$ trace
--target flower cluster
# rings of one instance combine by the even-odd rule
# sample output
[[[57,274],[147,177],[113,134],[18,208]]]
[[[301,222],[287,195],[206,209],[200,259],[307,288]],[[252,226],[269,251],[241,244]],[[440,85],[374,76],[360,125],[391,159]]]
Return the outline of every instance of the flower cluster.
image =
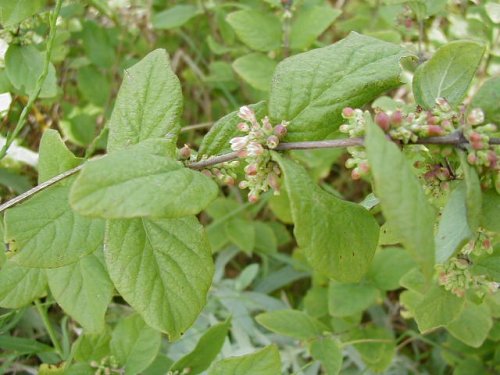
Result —
[[[121,374],[123,373],[123,369],[119,367],[118,363],[114,356],[108,356],[103,358],[100,362],[95,361],[91,361],[90,366],[96,369],[95,374],[98,375],[102,375]]]
[[[281,172],[277,164],[271,160],[270,150],[275,149],[286,134],[288,122],[284,121],[274,127],[266,115],[259,124],[253,110],[246,106],[240,108],[238,115],[243,121],[238,124],[236,128],[247,135],[232,138],[230,141],[231,149],[237,152],[238,157],[244,159],[247,164],[244,169],[245,175],[245,179],[238,184],[241,189],[249,189],[248,198],[250,202],[254,203],[258,201],[261,193],[273,189],[275,194],[279,194],[280,186],[280,177]]]

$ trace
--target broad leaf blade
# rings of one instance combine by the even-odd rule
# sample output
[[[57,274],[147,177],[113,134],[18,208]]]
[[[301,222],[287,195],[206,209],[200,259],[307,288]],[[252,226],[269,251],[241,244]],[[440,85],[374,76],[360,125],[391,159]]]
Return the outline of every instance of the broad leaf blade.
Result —
[[[139,315],[135,314],[121,320],[118,324],[113,332],[110,344],[111,352],[119,363],[124,367],[126,375],[133,375],[138,374],[152,363],[156,356],[160,348],[161,342],[161,337],[160,333],[149,327],[145,323]]]
[[[273,74],[277,63],[264,54],[258,53],[252,53],[238,58],[233,62],[232,66],[238,75],[242,77],[243,80],[247,82],[253,87],[259,90],[265,91],[269,91]]]
[[[72,211],[68,203],[69,186],[61,186],[55,185],[37,194],[27,201],[5,212],[5,238],[7,242],[19,249],[13,260],[19,264],[28,267],[52,268],[64,266],[75,262],[80,258],[94,251],[102,245],[104,232],[104,221],[86,218]]]
[[[106,240],[106,262],[113,283],[125,300],[143,317],[147,324],[168,334],[171,340],[179,338],[194,321],[205,304],[207,292],[212,280],[213,268],[211,253],[205,233],[194,217],[186,217],[179,219],[150,219],[112,220],[108,221]]]
[[[468,41],[456,41],[447,44],[440,48],[433,56],[430,60],[420,66],[416,71],[413,80],[413,90],[417,104],[427,109],[436,106],[435,99],[443,97],[455,108],[462,100],[465,96],[469,87],[471,81],[479,65],[485,50],[484,46],[476,42]]]
[[[278,310],[259,314],[256,318],[257,322],[271,331],[282,335],[287,336],[301,340],[308,340],[322,335],[322,334],[329,329],[323,323],[301,311],[295,310]]]
[[[47,285],[47,280],[45,270],[34,268],[29,268],[20,266],[11,261],[7,261],[2,267],[0,271],[0,306],[4,308],[19,308],[29,304],[36,298],[42,297],[46,293]]]
[[[289,121],[287,140],[292,141],[315,140],[322,139],[334,132],[343,121],[341,114],[343,108],[347,106],[359,107],[373,99],[383,92],[400,85],[399,75],[401,71],[399,63],[401,57],[408,55],[405,50],[396,45],[373,38],[351,33],[348,37],[330,46],[305,52],[286,59],[279,64],[276,69],[270,94],[269,111],[271,119],[275,122]]]
[[[182,164],[167,157],[165,150],[171,143],[164,140],[150,140],[126,149],[117,151],[97,160],[89,162],[82,171],[73,186],[70,197],[71,205],[77,212],[87,216],[107,218],[129,218],[149,216],[173,218],[196,214],[206,207],[218,195],[218,188],[215,182],[201,173],[184,167]]]
[[[359,205],[339,199],[318,187],[311,179],[304,168],[296,162],[274,155],[284,174],[285,184],[289,195],[293,219],[295,225],[294,230],[295,236],[300,247],[304,249],[306,256],[312,267],[331,278],[346,282],[357,282],[366,272],[370,264],[378,242],[379,227],[372,215],[365,209]]]
[[[478,305],[467,301],[464,308],[458,317],[452,322],[447,325],[446,329],[455,337],[466,344],[475,348],[479,347],[484,343],[493,324],[491,313],[486,303]]]
[[[106,269],[101,259],[95,253],[86,256],[82,258],[77,262],[67,266],[54,269],[47,273],[50,290],[56,301],[64,310],[83,326],[86,332],[101,332],[104,328],[104,316],[108,305],[111,301],[113,290],[113,286],[110,280]]]
[[[189,369],[189,374],[196,375],[206,370],[219,353],[223,345],[230,327],[230,318],[224,322],[219,323],[209,328],[202,336],[193,350],[173,364],[169,370],[173,372],[177,371],[181,372],[185,369]]]
[[[311,356],[316,360],[320,361],[325,370],[325,375],[336,375],[340,372],[342,365],[343,358],[341,349],[339,345],[335,339],[328,337],[323,338],[319,338],[313,341],[310,347]]]
[[[375,192],[380,201],[384,216],[392,229],[396,232],[404,247],[409,251],[428,277],[432,276],[434,263],[434,225],[435,217],[433,209],[428,201],[422,188],[417,178],[413,173],[408,161],[394,143],[390,142],[380,128],[374,124],[368,124],[365,142],[368,158],[371,167],[375,188]]]
[[[308,48],[334,21],[341,13],[341,11],[328,5],[320,5],[299,10],[294,18],[290,35],[290,47],[293,49],[297,49],[302,50]]]
[[[276,375],[281,373],[281,365],[279,352],[276,346],[272,345],[250,354],[237,357],[228,358],[218,362],[209,370],[208,375]]]
[[[109,124],[108,152],[115,151],[151,138],[158,138],[168,136],[175,142],[180,126],[179,121],[182,109],[182,94],[179,81],[171,69],[166,50],[158,49],[149,54],[137,64],[125,71],[124,79],[118,94],[112,115]]]

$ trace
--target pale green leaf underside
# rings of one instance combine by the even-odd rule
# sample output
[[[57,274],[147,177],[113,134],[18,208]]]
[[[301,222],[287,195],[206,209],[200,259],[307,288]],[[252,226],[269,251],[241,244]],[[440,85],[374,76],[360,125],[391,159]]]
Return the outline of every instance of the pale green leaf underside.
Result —
[[[210,375],[276,375],[281,374],[281,365],[279,352],[276,346],[272,345],[250,354],[237,357],[233,357],[225,359],[216,363],[210,369],[208,373]]]
[[[75,262],[82,257],[94,251],[102,245],[104,232],[104,220],[91,220],[79,215],[70,208],[68,200],[70,186],[61,186],[55,185],[37,194],[27,201],[6,211],[5,218],[5,241],[14,244],[18,251],[13,260],[17,263],[26,267],[53,268],[64,266]]]
[[[459,104],[466,94],[471,81],[475,74],[485,50],[484,46],[476,42],[468,41],[456,41],[447,44],[439,49],[430,60],[420,66],[416,71],[413,80],[413,90],[417,104],[425,108],[431,108],[435,106],[435,99],[442,97],[447,99],[450,104],[455,107]]]
[[[477,348],[483,344],[487,337],[489,332],[493,325],[493,323],[490,311],[486,303],[478,305],[467,301],[464,308],[459,316],[452,322],[447,325],[446,328],[453,336],[470,346]]]
[[[176,370],[181,372],[185,369],[189,369],[189,374],[196,375],[206,370],[219,353],[223,345],[230,327],[230,318],[209,328],[202,336],[193,350],[173,364],[169,370],[175,372]]]
[[[238,123],[242,122],[242,119],[238,117],[238,111],[234,111],[220,119],[213,125],[208,133],[204,137],[199,149],[199,155],[203,156],[205,155],[212,156],[231,151],[229,140],[239,135],[244,135],[237,128]],[[257,119],[260,119],[265,115],[266,107],[264,100],[260,102],[249,106],[256,114]]]
[[[67,266],[54,269],[47,273],[48,281],[51,292],[58,304],[70,315],[83,326],[86,332],[101,332],[104,328],[104,317],[107,307],[111,300],[113,291],[113,286],[110,280],[106,269],[104,265],[97,255],[94,253],[81,258],[79,261]]]
[[[194,321],[205,304],[206,294],[212,281],[213,267],[210,248],[203,229],[194,217],[185,217],[180,219],[157,219],[109,220],[107,227],[105,254],[107,267],[114,285],[126,301],[143,317],[147,324],[168,334],[171,340],[179,338]]]
[[[164,150],[169,143],[162,140],[149,140],[126,149],[117,151],[97,160],[89,162],[82,171],[73,186],[70,196],[71,205],[79,213],[87,216],[107,218],[128,218],[149,216],[173,218],[196,214],[206,207],[218,195],[218,188],[215,182],[199,172],[186,168],[182,164],[167,157]]]
[[[292,337],[301,340],[306,340],[321,336],[324,332],[328,331],[328,328],[318,320],[301,311],[295,310],[278,310],[260,314],[256,317],[256,321],[270,331],[286,336]]]
[[[110,345],[111,353],[125,370],[125,375],[135,375],[140,373],[152,363],[160,348],[161,342],[161,334],[150,327],[148,327],[139,315],[135,314],[123,319],[118,323],[112,334]]]
[[[275,155],[285,176],[285,184],[289,195],[293,219],[295,225],[294,232],[299,246],[304,249],[307,258],[313,268],[332,278],[346,282],[357,282],[366,272],[370,264],[378,242],[379,226],[371,214],[365,209],[359,205],[339,199],[318,187],[311,179],[304,168],[295,162]]]
[[[373,99],[383,92],[400,85],[399,75],[401,71],[399,62],[401,57],[410,54],[396,45],[352,32],[348,37],[330,46],[309,51],[286,59],[277,66],[274,76],[270,94],[269,113],[273,121],[289,120],[287,140],[292,141],[314,140],[323,139],[336,130],[343,121],[341,111],[345,106],[359,107]]]
[[[410,164],[395,144],[387,140],[385,135],[379,127],[373,124],[368,124],[365,142],[368,158],[371,167],[375,188],[375,192],[380,201],[384,217],[404,246],[408,250],[423,269],[429,277],[433,272],[434,260],[434,225],[435,217],[433,209],[427,199],[417,178],[413,173]]]
[[[179,120],[182,110],[182,94],[179,80],[172,71],[167,53],[162,49],[158,49],[150,53],[134,66],[125,71],[123,83],[120,88],[109,124],[108,153],[151,138],[169,137],[175,142],[180,126]]]
[[[22,307],[31,303],[36,298],[42,297],[46,293],[47,285],[47,280],[45,270],[34,268],[28,268],[20,266],[11,261],[7,261],[0,270],[0,307],[13,309]]]

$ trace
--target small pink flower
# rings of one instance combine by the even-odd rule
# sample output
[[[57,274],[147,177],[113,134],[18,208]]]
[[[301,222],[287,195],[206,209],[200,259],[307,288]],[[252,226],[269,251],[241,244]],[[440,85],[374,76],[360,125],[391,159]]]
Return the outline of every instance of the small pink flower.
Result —
[[[246,136],[242,136],[244,137],[237,137],[233,138],[230,140],[231,148],[233,151],[237,151],[242,150],[246,146],[248,142],[248,137]]]
[[[242,106],[239,111],[238,116],[242,119],[253,123],[254,122],[256,121],[255,114],[252,109],[247,106]]]
[[[251,157],[262,155],[264,151],[264,149],[262,145],[256,142],[250,142],[247,146],[247,150],[248,156],[253,156]]]
[[[245,173],[250,176],[253,176],[257,174],[257,164],[248,164],[244,169]]]
[[[255,192],[250,192],[248,195],[248,201],[251,203],[255,203],[259,201],[259,195]]]
[[[262,127],[264,131],[268,134],[269,134],[273,131],[273,127],[268,117],[266,115],[262,120]]]
[[[266,142],[269,149],[275,149],[279,143],[279,139],[276,135],[272,135],[267,138],[267,142]]]
[[[284,137],[287,133],[287,129],[286,125],[282,124],[278,124],[274,129],[274,134],[280,138],[280,139]]]
[[[250,129],[249,125],[245,123],[242,122],[237,125],[238,130],[242,131],[243,132],[248,132]]]

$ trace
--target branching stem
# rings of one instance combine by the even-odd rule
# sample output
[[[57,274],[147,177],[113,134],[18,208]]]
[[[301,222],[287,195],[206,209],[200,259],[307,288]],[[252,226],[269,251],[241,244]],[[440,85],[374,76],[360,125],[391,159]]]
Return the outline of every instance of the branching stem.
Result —
[[[363,145],[363,138],[348,138],[341,139],[317,141],[280,143],[275,150],[279,151],[317,149],[328,148],[343,148]],[[83,168],[85,163],[72,169],[66,171],[54,177],[10,200],[0,206],[0,213],[37,193],[78,172]],[[456,132],[448,135],[433,137],[421,138],[415,143],[409,144],[428,144],[451,145],[457,147],[467,144],[468,142],[461,132]],[[238,159],[237,152],[230,152],[225,154],[220,155],[188,164],[187,167],[195,170],[199,170],[207,168],[211,166]],[[500,145],[500,138],[490,138],[489,145]]]

